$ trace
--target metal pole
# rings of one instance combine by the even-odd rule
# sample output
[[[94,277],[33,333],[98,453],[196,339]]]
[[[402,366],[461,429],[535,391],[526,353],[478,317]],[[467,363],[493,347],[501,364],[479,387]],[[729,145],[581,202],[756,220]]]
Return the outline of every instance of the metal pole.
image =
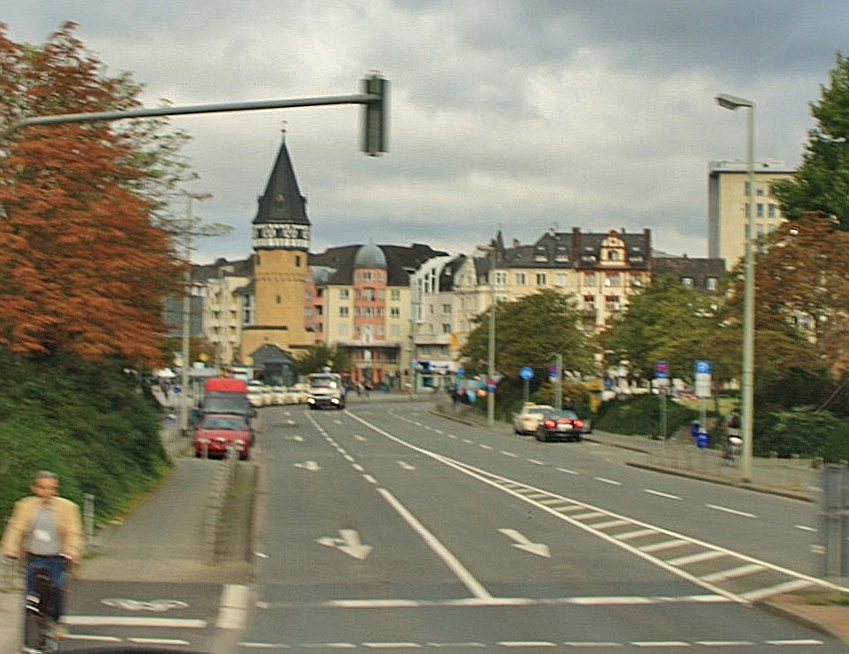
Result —
[[[745,264],[742,363],[742,381],[741,434],[743,441],[741,456],[743,481],[751,481],[754,436],[753,427],[754,403],[755,299],[755,260],[754,243],[756,236],[755,209],[754,136],[754,118],[755,106],[754,102],[728,94],[720,94],[715,99],[722,108],[733,110],[740,108],[748,108],[746,160],[748,184],[748,210],[747,221],[748,233],[745,240]]]
[[[180,418],[180,429],[183,436],[187,436],[189,424],[189,377],[190,355],[190,334],[191,324],[190,320],[191,302],[191,265],[192,241],[194,225],[193,200],[204,200],[212,197],[211,193],[193,193],[185,192],[187,199],[185,240],[186,258],[185,287],[183,295],[182,320],[182,360]]]
[[[555,392],[554,405],[555,409],[560,410],[562,409],[562,377],[563,373],[562,366],[562,355],[558,353],[556,356],[556,361],[557,371],[555,383]]]
[[[487,383],[494,380],[495,368],[495,355],[496,319],[495,315],[496,309],[495,276],[496,248],[494,245],[491,252],[493,257],[490,263],[489,283],[490,281],[490,310],[489,325],[488,362]],[[494,425],[495,405],[495,391],[487,388],[487,425]]]
[[[755,323],[755,254],[754,249],[756,234],[755,213],[754,132],[754,103],[748,107],[747,142],[747,167],[749,187],[748,200],[748,232],[746,243],[743,331],[742,394],[742,405],[741,422],[743,443],[742,460],[742,476],[745,481],[751,481],[754,436],[753,427],[754,399],[754,356],[755,344],[754,339]]]

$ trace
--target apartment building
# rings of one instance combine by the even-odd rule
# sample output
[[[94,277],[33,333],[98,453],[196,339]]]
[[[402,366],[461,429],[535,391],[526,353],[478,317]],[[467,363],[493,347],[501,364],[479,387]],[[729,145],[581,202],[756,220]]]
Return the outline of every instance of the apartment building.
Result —
[[[400,388],[407,382],[413,366],[414,354],[410,336],[413,330],[410,276],[435,257],[445,257],[447,253],[434,250],[426,245],[414,244],[410,247],[369,243],[331,248],[322,253],[310,255],[310,269],[304,297],[307,326],[317,341],[344,348],[350,353],[352,360],[351,381],[377,385],[386,384],[393,388]]]
[[[748,166],[744,161],[711,161],[709,165],[708,188],[708,259],[724,259],[727,267],[732,268],[745,256],[745,244],[749,236],[748,216],[749,196]],[[769,159],[754,163],[755,183],[755,237],[761,237],[768,234],[784,221],[779,208],[778,200],[772,195],[771,184],[776,181],[791,178],[795,171],[787,167],[783,161]]]

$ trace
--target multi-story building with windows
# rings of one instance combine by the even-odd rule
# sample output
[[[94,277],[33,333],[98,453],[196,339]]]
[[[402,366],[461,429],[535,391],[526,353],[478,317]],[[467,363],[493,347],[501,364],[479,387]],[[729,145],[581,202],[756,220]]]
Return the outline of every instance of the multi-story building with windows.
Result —
[[[732,268],[744,257],[746,241],[749,237],[748,213],[749,197],[749,184],[747,163],[739,161],[711,161],[709,165],[708,190],[708,257],[712,259],[724,259],[727,267]],[[755,208],[756,237],[762,237],[773,231],[784,219],[780,212],[778,200],[771,194],[771,183],[792,177],[794,170],[787,168],[783,161],[765,160],[754,163],[755,183]]]
[[[310,255],[310,274],[305,294],[307,325],[318,341],[344,348],[352,355],[351,381],[400,388],[407,380],[414,355],[409,343],[412,326],[411,311],[412,307],[409,277],[427,261],[446,254],[419,243],[408,247],[370,244],[329,248],[323,253]]]

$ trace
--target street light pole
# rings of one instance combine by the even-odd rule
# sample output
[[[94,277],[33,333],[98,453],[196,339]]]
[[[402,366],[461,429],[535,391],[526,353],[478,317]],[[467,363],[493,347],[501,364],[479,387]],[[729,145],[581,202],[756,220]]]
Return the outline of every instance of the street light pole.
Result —
[[[182,307],[182,363],[181,386],[180,423],[181,432],[185,437],[188,433],[189,421],[189,377],[190,341],[191,281],[191,266],[192,238],[194,226],[193,200],[202,200],[212,198],[212,193],[192,193],[184,191],[187,199],[185,240],[186,260],[185,284]]]
[[[495,290],[495,265],[497,254],[496,245],[492,246],[492,260],[490,263],[489,280],[490,284],[490,307],[488,343],[487,385],[494,381],[495,369],[495,354],[496,320],[495,313],[497,300]],[[495,424],[495,393],[494,389],[488,386],[487,391],[487,424],[491,426]]]
[[[755,261],[754,242],[756,234],[755,213],[754,133],[754,117],[755,105],[752,101],[726,94],[720,94],[715,99],[722,108],[733,110],[740,108],[748,108],[746,159],[748,184],[747,231],[745,247],[744,310],[743,316],[741,432],[743,443],[741,460],[742,464],[742,477],[744,481],[751,481],[753,450],[754,378],[755,324]]]

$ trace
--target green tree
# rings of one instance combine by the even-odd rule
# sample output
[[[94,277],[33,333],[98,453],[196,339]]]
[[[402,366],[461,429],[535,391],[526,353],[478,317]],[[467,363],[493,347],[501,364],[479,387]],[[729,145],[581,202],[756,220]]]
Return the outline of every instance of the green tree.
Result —
[[[496,304],[496,370],[508,377],[518,379],[520,369],[527,365],[535,370],[535,382],[547,379],[549,364],[554,363],[556,353],[562,356],[564,370],[585,374],[593,371],[593,352],[584,333],[579,329],[580,315],[573,299],[553,289],[545,289],[512,302],[504,302]],[[476,317],[475,324],[461,353],[466,369],[471,373],[485,372],[487,368],[489,343],[489,310]]]
[[[626,360],[635,378],[642,379],[653,377],[656,361],[667,361],[672,375],[690,380],[696,359],[705,359],[713,361],[714,377],[718,380],[732,379],[739,371],[740,332],[723,326],[722,302],[719,296],[685,287],[672,275],[658,275],[642,292],[630,298],[628,311],[615,318],[611,325],[597,337],[599,345],[607,354],[607,364],[617,364]],[[716,347],[721,341],[723,348]]]
[[[350,353],[346,350],[336,345],[330,346],[324,343],[320,343],[305,351],[297,358],[297,374],[304,375],[321,371],[323,367],[328,366],[332,368],[334,372],[338,372],[349,373],[351,369],[351,360]]]
[[[802,164],[791,179],[779,181],[773,184],[773,193],[779,199],[781,211],[786,218],[795,221],[808,212],[820,212],[837,217],[841,230],[849,232],[849,59],[838,53],[836,57],[836,66],[830,73],[830,87],[821,86],[821,99],[819,103],[811,103],[811,112],[819,125],[809,131],[809,139],[804,152]]]

